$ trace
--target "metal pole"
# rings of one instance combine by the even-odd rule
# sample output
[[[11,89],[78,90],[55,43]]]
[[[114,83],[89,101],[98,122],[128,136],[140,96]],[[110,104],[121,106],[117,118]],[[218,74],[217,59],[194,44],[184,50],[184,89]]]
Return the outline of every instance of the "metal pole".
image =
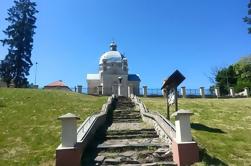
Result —
[[[177,87],[174,88],[175,102],[175,110],[177,113],[178,109],[178,98],[177,91]]]
[[[37,72],[37,65],[38,63],[36,61],[35,66],[35,82],[34,80],[35,84],[36,86],[36,82]]]

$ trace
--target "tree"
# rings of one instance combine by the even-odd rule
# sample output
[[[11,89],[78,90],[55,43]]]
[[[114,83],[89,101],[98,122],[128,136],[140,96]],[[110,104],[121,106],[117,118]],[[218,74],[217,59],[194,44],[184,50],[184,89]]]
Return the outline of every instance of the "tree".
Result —
[[[39,12],[36,9],[36,3],[29,0],[14,0],[14,6],[8,9],[8,16],[6,19],[10,25],[3,32],[7,37],[1,41],[4,47],[6,44],[8,47],[8,53],[5,58],[2,62],[0,66],[0,75],[5,82],[9,85],[10,81],[13,81],[14,85],[19,88],[22,87],[27,87],[28,83],[26,76],[30,75],[29,74],[29,70],[32,65],[31,58],[31,54],[33,46],[33,35],[35,34],[35,30],[36,26],[35,27],[36,19],[35,14]]]
[[[0,76],[2,77],[2,81],[4,81],[7,85],[7,87],[9,87],[12,80],[11,70],[11,66],[10,66],[8,61],[7,58],[5,60],[1,61],[0,68]]]
[[[229,89],[230,87],[234,87],[236,84],[237,80],[236,75],[234,69],[234,68],[231,64],[228,68],[224,68],[218,71],[218,72],[215,78],[216,83],[216,87],[217,86],[219,87],[222,94],[228,94]]]
[[[229,93],[229,89],[230,87],[234,87],[236,91],[237,92],[244,91],[242,90],[246,87],[251,88],[251,56],[249,56],[247,57],[241,58],[241,60],[234,64],[224,68],[218,70],[215,76],[215,85],[219,87],[221,92],[221,93],[225,95]]]
[[[244,22],[245,22],[250,25],[251,23],[251,17],[246,16],[246,17],[243,18]],[[251,0],[250,1],[248,4],[248,15],[251,16]],[[251,27],[248,28],[248,33],[250,33],[251,35]]]
[[[240,91],[244,88],[247,87],[251,88],[251,56],[250,56],[242,58],[242,59],[238,62],[234,65],[235,71],[238,78],[236,86],[236,90],[239,91]]]

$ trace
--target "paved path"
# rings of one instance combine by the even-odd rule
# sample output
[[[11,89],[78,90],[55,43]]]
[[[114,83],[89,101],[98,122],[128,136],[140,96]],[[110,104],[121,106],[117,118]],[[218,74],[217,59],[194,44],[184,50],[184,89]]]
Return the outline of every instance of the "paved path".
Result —
[[[116,108],[113,113],[112,124],[104,133],[102,141],[96,141],[97,143],[87,150],[90,152],[89,156],[86,154],[83,162],[87,165],[146,165],[144,166],[151,165],[174,165],[172,161],[172,154],[169,148],[169,145],[162,141],[157,134],[153,127],[148,125],[141,120],[140,112],[135,110],[134,104],[128,98],[120,97],[119,96]],[[95,139],[101,139],[101,134],[97,134],[100,135]]]

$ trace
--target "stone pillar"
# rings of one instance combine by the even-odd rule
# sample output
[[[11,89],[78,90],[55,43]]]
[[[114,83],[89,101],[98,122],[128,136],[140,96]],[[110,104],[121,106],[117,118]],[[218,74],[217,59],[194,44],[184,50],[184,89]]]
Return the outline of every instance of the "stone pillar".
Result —
[[[205,91],[204,87],[200,87],[200,94],[202,98],[205,98]]]
[[[220,91],[219,87],[216,87],[215,90],[215,94],[217,98],[220,97]]]
[[[175,116],[175,120],[176,134],[176,141],[179,142],[191,142],[192,140],[191,130],[190,123],[190,116],[194,114],[190,111],[184,110],[180,110],[172,114],[172,116]]]
[[[122,90],[121,87],[123,85],[119,84],[118,85],[118,96],[122,96],[121,91]]]
[[[62,116],[57,119],[61,120],[62,125],[62,129],[61,144],[56,150],[56,166],[65,166],[76,165],[76,166],[80,165],[81,156],[80,149],[79,149],[75,146],[77,142],[77,120],[79,119],[76,115],[69,113],[67,114]]]
[[[129,85],[128,86],[128,97],[131,97],[132,93],[133,94],[131,89],[133,88]]]
[[[186,87],[181,87],[181,94],[183,98],[186,98]]]
[[[235,97],[235,92],[233,87],[230,87],[229,92],[230,92],[230,96],[233,97]]]
[[[61,139],[62,143],[62,147],[73,147],[77,141],[77,120],[79,120],[79,119],[76,115],[69,113],[59,117],[58,119],[61,120],[62,126],[62,135]]]
[[[78,93],[82,93],[82,85],[78,85],[77,87],[77,91]]]
[[[244,89],[244,96],[249,97],[250,93],[249,95],[249,89],[250,88],[246,87]]]
[[[147,97],[148,93],[147,95],[147,86],[143,86],[143,93],[144,97]]]
[[[199,149],[197,145],[197,143],[192,140],[191,130],[190,123],[190,116],[194,114],[190,111],[184,110],[180,110],[176,112],[171,115],[176,117],[175,118],[176,138],[172,141],[173,161],[179,166],[191,165],[196,162],[199,161]]]

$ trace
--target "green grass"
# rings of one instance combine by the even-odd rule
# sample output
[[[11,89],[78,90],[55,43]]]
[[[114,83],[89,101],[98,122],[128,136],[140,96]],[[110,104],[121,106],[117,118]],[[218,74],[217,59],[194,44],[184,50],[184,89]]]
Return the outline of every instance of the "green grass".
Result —
[[[60,144],[61,124],[57,118],[62,115],[69,112],[73,113],[79,116],[81,119],[78,123],[83,122],[86,117],[100,110],[102,106],[106,101],[107,97],[96,97],[83,95],[70,92],[56,91],[21,89],[10,89],[0,88],[0,165],[53,165],[55,161],[55,149]]]
[[[242,166],[246,165],[250,165],[251,161],[251,98],[243,98],[241,99],[179,99],[179,109],[185,109],[190,110],[195,114],[191,117],[191,121],[192,133],[194,138],[199,144],[202,150],[200,154],[203,162],[195,165],[238,165]],[[150,110],[159,112],[166,116],[166,104],[164,98],[143,98],[142,97],[143,101]]]

